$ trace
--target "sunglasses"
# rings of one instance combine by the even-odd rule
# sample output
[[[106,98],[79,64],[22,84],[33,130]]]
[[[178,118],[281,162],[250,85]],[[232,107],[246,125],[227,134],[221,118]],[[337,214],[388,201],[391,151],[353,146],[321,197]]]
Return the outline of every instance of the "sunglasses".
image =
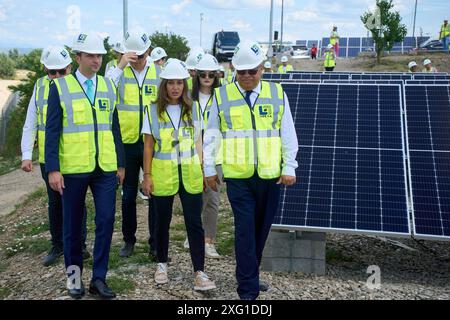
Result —
[[[65,75],[67,70],[67,68],[63,68],[65,69],[55,70],[48,70],[48,74],[54,76],[57,74],[61,75]]]
[[[253,76],[257,74],[259,70],[259,68],[255,68],[257,69],[243,70],[237,70],[237,74],[242,76],[243,75],[247,74]]]
[[[141,54],[143,55],[139,55],[138,58],[140,60],[144,58],[145,56],[145,54]]]
[[[208,77],[210,79],[214,79],[217,75],[217,73],[207,73],[201,72],[200,74],[199,72],[199,77],[204,79]]]

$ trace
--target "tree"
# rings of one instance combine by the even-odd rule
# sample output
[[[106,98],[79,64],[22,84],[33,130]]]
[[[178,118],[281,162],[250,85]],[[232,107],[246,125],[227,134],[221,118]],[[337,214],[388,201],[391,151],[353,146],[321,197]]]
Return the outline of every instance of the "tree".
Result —
[[[407,29],[405,25],[401,23],[402,19],[398,11],[393,11],[394,5],[392,0],[376,0],[376,8],[375,12],[366,11],[361,17],[361,20],[365,26],[371,33],[376,46],[377,62],[379,64],[384,51],[390,51],[396,42],[402,42],[407,33]]]
[[[189,48],[187,45],[187,40],[183,37],[172,33],[168,34],[158,32],[154,32],[150,37],[153,47],[163,47],[170,58],[175,58],[179,59],[183,61],[187,58],[187,54],[189,53]]]
[[[14,76],[15,72],[15,64],[13,60],[9,58],[9,56],[3,53],[0,53],[0,78],[11,78]]]

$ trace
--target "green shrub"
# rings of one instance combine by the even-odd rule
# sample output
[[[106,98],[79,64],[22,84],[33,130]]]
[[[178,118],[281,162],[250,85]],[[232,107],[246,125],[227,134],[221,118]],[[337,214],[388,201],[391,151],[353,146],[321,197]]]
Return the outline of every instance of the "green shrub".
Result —
[[[15,73],[15,64],[13,60],[9,58],[6,54],[2,53],[0,55],[0,78],[3,78],[8,79],[13,77]]]

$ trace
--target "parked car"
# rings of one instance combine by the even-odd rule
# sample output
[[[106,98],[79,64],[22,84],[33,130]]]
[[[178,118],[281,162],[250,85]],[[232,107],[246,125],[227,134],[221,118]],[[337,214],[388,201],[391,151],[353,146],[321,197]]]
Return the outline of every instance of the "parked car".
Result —
[[[443,51],[443,45],[441,41],[436,39],[428,39],[428,40],[419,45],[419,48],[417,48],[421,51]]]
[[[294,46],[292,52],[292,59],[309,59],[310,57],[310,50],[305,46]]]
[[[214,34],[212,49],[212,55],[216,57],[219,62],[227,61],[231,61],[234,54],[234,50],[239,43],[240,39],[238,32],[232,31],[223,31],[223,30]]]

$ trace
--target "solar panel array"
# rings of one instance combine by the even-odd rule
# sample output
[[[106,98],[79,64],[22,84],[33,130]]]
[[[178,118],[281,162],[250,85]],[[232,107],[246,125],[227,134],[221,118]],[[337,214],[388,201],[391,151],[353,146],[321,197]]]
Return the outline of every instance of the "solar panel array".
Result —
[[[320,84],[282,84],[292,106],[292,111],[300,144],[298,156],[299,166],[297,173],[299,183],[294,187],[284,189],[281,202],[281,209],[275,220],[275,227],[325,231],[336,230],[351,232],[378,233],[403,236],[409,236],[408,207],[404,158],[405,154],[402,137],[402,115],[400,85]]]
[[[281,207],[274,224],[274,228],[377,234],[401,236],[413,235],[417,238],[427,239],[450,240],[450,129],[450,80],[440,79],[448,74],[414,74],[423,80],[408,80],[404,73],[366,74],[374,77],[359,77],[361,73],[342,73],[340,79],[331,79],[324,73],[293,72],[289,81],[275,80],[281,82],[289,99],[300,143],[298,157],[299,166],[297,170],[298,184],[282,191]],[[406,116],[402,116],[403,108]]]

